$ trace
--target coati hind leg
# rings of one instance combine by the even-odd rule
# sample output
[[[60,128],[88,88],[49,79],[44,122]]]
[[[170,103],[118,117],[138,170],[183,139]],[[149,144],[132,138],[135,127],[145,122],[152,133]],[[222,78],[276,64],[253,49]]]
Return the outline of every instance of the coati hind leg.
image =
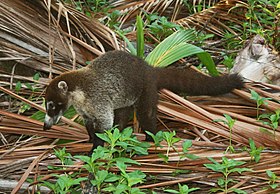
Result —
[[[121,130],[125,128],[126,127],[129,120],[129,117],[133,110],[133,107],[131,106],[127,107],[121,108],[114,110],[114,126],[117,126],[119,130]]]
[[[149,131],[154,134],[157,132],[156,120],[157,108],[158,96],[156,87],[151,87],[151,84],[150,86],[146,88],[139,99],[139,100],[136,106],[138,119],[139,120],[139,124],[142,131]],[[148,134],[146,139],[149,141],[153,140],[152,139]]]

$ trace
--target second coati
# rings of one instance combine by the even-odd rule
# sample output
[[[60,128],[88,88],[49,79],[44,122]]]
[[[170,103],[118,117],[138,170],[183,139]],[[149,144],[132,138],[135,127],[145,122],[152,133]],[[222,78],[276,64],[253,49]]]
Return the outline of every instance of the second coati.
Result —
[[[156,119],[158,96],[158,90],[165,88],[175,92],[183,92],[189,95],[217,95],[227,93],[236,88],[242,88],[243,84],[241,77],[236,74],[228,75],[217,77],[210,77],[197,72],[189,68],[185,69],[154,68],[141,59],[123,51],[110,51],[94,60],[91,64],[81,69],[64,73],[52,80],[47,88],[45,97],[46,101],[46,113],[44,124],[44,130],[49,129],[54,124],[58,122],[60,118],[69,106],[73,105],[76,110],[84,119],[85,125],[94,148],[100,145],[103,145],[103,141],[96,136],[96,133],[101,133],[105,130],[112,128],[115,125],[119,125],[119,128],[124,128],[128,121],[129,113],[135,108],[141,129],[149,131],[153,133],[157,133],[156,123]]]

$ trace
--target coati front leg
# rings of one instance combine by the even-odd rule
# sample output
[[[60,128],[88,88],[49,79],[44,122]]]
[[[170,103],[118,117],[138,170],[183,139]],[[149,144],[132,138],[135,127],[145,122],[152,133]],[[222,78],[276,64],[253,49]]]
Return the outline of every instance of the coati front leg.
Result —
[[[104,146],[104,141],[97,136],[96,133],[103,133],[105,129],[106,130],[111,129],[113,126],[114,115],[113,110],[104,108],[106,109],[102,109],[102,111],[97,111],[97,114],[95,114],[90,116],[84,115],[83,117],[85,122],[85,126],[87,130],[89,137],[89,142],[93,143],[93,145],[91,151],[90,150],[89,155],[91,155],[94,149],[98,147],[99,146]]]
[[[147,130],[148,131],[154,134],[158,133],[157,132],[157,128],[156,123],[157,119],[156,118],[157,112],[157,108],[158,96],[156,87],[153,87],[152,84],[147,87],[146,88],[140,97],[136,107],[137,111],[137,114],[139,122],[140,127],[143,132]],[[146,139],[149,141],[152,141],[152,137],[148,135]]]
[[[87,130],[89,137],[89,142],[93,144],[93,145],[89,153],[89,156],[91,156],[93,152],[93,150],[99,146],[103,146],[104,144],[103,140],[100,139],[96,134],[98,131],[97,122],[95,118],[84,118],[85,126]]]
[[[133,111],[133,106],[131,106],[127,107],[121,108],[114,110],[114,126],[117,126],[119,130],[121,130],[125,128],[126,127],[129,120],[129,117],[130,115]]]

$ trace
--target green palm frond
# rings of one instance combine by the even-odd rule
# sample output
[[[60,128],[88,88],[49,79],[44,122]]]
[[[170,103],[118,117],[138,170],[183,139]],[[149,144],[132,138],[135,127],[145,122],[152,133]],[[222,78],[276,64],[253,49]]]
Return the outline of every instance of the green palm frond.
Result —
[[[151,53],[147,56],[146,61],[153,66],[160,67],[165,67],[185,57],[191,56],[196,54],[201,61],[207,68],[212,75],[218,75],[218,71],[216,69],[214,62],[211,57],[209,53],[206,52],[202,49],[194,45],[187,43],[195,38],[195,31],[193,30],[181,30],[174,33],[161,42]]]

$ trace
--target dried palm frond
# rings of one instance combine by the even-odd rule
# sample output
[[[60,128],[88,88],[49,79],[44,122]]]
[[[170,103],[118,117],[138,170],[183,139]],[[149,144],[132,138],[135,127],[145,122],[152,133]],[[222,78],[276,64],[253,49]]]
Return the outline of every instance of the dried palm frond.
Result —
[[[186,28],[195,27],[201,30],[205,30],[206,31],[222,37],[223,37],[226,31],[227,31],[233,34],[237,35],[237,32],[227,26],[227,22],[230,22],[237,25],[241,26],[243,22],[244,21],[245,21],[244,11],[241,9],[232,9],[241,1],[237,0],[222,0],[213,6],[200,12],[188,16],[184,18],[182,18],[174,22]]]
[[[115,1],[111,4],[113,8],[109,11],[119,10],[121,12],[121,16],[117,19],[121,23],[119,27],[127,27],[127,25],[130,25],[135,22],[134,19],[136,15],[140,15],[144,18],[143,12],[150,14],[155,13],[165,16],[169,17],[170,21],[174,22],[186,28],[196,27],[198,29],[206,31],[223,37],[226,31],[236,34],[238,33],[227,26],[227,22],[230,22],[238,26],[242,26],[242,21],[245,21],[244,11],[245,10],[239,7],[237,10],[237,4],[243,3],[239,0],[235,0],[205,1],[200,1],[192,0],[193,8],[187,8],[182,0],[170,0],[160,1],[154,0],[144,1],[118,0],[120,1]],[[197,5],[202,6],[201,11],[197,11]],[[105,20],[108,16],[102,19]]]
[[[53,3],[50,5],[41,1],[22,1],[18,0],[12,1],[4,0],[0,2],[0,9],[1,13],[0,18],[0,50],[1,56],[0,60],[3,64],[7,60],[16,62],[37,70],[48,72],[60,73],[68,69],[75,68],[75,64],[85,65],[85,62],[104,52],[118,47],[114,32],[94,19],[91,20],[76,10],[59,3]]]
[[[117,19],[120,23],[120,27],[130,25],[136,21],[134,20],[137,15],[142,15],[142,17],[144,17],[143,12],[148,13],[156,13],[160,15],[164,15],[170,17],[170,20],[173,21],[177,19],[180,12],[183,7],[183,1],[181,0],[164,0],[162,1],[156,0],[140,1],[124,0],[118,0],[114,2],[111,5],[113,8],[109,11],[112,12],[115,10],[119,10],[121,12],[121,16]],[[105,20],[108,16],[104,18],[102,19]]]

